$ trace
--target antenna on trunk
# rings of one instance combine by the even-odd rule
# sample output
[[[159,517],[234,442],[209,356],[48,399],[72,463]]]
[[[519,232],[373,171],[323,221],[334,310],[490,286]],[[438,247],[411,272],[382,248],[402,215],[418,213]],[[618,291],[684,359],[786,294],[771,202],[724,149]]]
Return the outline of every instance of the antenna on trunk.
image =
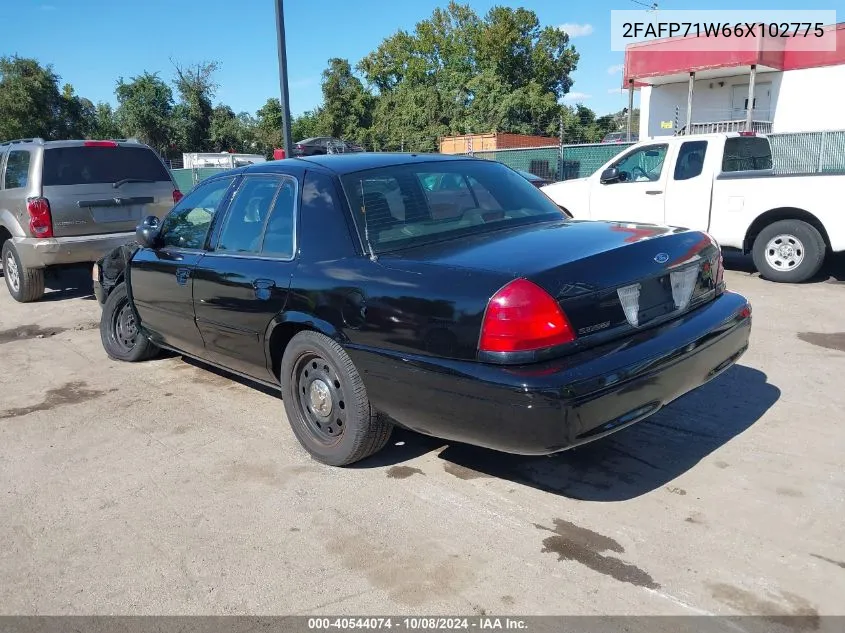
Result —
[[[361,199],[361,210],[364,217],[364,233],[366,245],[369,250],[370,259],[375,262],[377,259],[369,239],[368,227],[368,223],[366,215],[366,208],[363,179],[360,179]]]

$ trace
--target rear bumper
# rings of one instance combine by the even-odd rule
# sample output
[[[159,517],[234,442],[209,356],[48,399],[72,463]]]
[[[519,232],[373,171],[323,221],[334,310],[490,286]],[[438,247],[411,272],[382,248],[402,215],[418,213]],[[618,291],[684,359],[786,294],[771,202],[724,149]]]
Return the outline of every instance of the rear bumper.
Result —
[[[37,238],[12,238],[23,266],[29,268],[41,268],[54,265],[83,263],[95,261],[115,248],[135,239],[135,232],[124,232],[109,234],[39,239]]]
[[[741,295],[728,293],[680,319],[605,346],[544,363],[515,367],[439,359],[398,357],[360,348],[348,350],[362,375],[372,404],[402,425],[422,433],[517,454],[552,454],[604,436],[649,416],[682,395],[702,385],[731,367],[748,348],[752,317],[741,314],[748,302]]]

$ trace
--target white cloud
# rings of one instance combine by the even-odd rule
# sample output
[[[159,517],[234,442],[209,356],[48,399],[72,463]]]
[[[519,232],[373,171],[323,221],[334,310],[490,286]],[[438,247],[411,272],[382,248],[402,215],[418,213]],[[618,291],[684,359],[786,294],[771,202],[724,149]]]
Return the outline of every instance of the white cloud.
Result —
[[[594,30],[592,24],[563,23],[556,28],[568,34],[570,38],[582,37],[591,35]]]
[[[618,65],[613,65],[609,67],[608,66],[607,72],[612,75],[621,73],[624,69],[624,64],[616,64]]]
[[[591,98],[591,95],[581,92],[568,92],[563,98],[564,101],[575,102],[579,102],[587,100]]]
[[[612,88],[608,89],[608,94],[613,94],[620,95],[625,94],[628,92],[623,88]]]

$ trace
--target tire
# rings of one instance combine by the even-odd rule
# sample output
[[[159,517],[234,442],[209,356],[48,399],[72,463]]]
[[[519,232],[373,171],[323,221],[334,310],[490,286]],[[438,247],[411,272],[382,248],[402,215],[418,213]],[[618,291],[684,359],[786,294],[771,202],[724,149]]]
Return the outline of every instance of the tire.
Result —
[[[2,251],[2,258],[5,282],[10,295],[18,302],[25,303],[37,301],[44,295],[44,268],[26,268],[21,264],[21,260],[11,239],[7,239],[3,244]]]
[[[281,363],[280,379],[285,410],[292,429],[300,443],[317,461],[334,466],[346,466],[375,454],[388,443],[393,426],[386,422],[372,409],[362,380],[352,361],[340,345],[325,335],[311,331],[302,331],[295,335],[287,345]]]
[[[784,283],[800,283],[813,277],[819,270],[824,262],[826,247],[824,240],[818,230],[808,223],[798,220],[781,220],[766,226],[755,239],[752,250],[753,261],[761,276],[770,281]]]
[[[125,283],[121,283],[112,290],[105,303],[102,310],[100,326],[101,341],[105,350],[109,357],[115,360],[130,362],[137,362],[150,359],[157,355],[160,350],[143,332],[138,329],[134,314],[130,305]]]

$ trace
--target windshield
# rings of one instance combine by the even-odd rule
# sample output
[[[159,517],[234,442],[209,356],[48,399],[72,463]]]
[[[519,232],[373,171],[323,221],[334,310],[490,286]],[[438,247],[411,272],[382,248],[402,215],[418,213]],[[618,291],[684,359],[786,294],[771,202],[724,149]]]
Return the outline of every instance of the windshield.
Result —
[[[456,161],[437,161],[395,166],[347,174],[341,178],[351,208],[362,237],[376,253],[528,223],[565,219],[565,215],[549,198],[516,172],[496,162],[477,159]]]
[[[46,149],[44,153],[43,176],[42,186],[114,183],[126,179],[154,182],[162,181],[170,182],[170,174],[152,150],[144,147],[99,147],[69,146]]]

